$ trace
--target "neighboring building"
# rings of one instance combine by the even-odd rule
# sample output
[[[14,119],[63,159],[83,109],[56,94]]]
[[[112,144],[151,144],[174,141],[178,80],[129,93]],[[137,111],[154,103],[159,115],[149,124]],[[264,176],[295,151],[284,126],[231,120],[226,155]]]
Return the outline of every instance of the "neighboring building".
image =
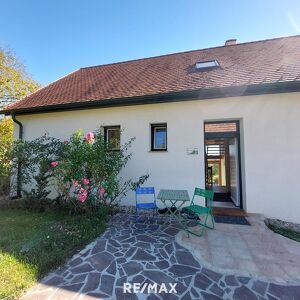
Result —
[[[188,189],[191,196],[195,186],[213,188],[216,192],[216,206],[244,208],[247,212],[263,213],[267,216],[300,222],[300,186],[298,182],[300,166],[300,135],[300,35],[261,41],[237,44],[232,39],[223,46],[80,69],[42,89],[5,109],[5,114],[13,114],[23,125],[23,139],[32,139],[42,135],[46,131],[52,136],[64,139],[79,128],[89,132],[100,125],[105,126],[107,137],[118,137],[120,128],[125,130],[121,133],[121,143],[135,136],[136,140],[132,148],[133,156],[125,171],[127,177],[136,177],[147,171],[151,174],[147,185],[156,187],[157,191],[162,188]],[[124,199],[126,204],[134,204],[133,194]],[[16,137],[19,129],[16,125]]]

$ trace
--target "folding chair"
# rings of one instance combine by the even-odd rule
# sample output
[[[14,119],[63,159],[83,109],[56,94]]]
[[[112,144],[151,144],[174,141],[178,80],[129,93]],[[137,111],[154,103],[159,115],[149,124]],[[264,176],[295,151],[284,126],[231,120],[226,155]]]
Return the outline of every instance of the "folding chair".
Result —
[[[138,216],[138,210],[148,210],[152,209],[153,211],[153,217],[155,212],[157,213],[157,209],[155,192],[155,188],[153,187],[139,187],[135,190],[136,204],[136,220]],[[146,200],[148,201],[146,202],[142,202],[140,201],[141,197],[141,195],[153,195],[153,201]]]
[[[194,194],[190,205],[191,206],[185,207],[185,211],[188,211],[197,216],[197,224],[201,226],[202,229],[200,234],[198,234],[189,230],[188,231],[187,225],[185,229],[189,233],[191,233],[197,236],[202,236],[203,233],[205,228],[214,229],[214,225],[213,208],[214,191],[202,189],[200,188],[195,188]],[[194,202],[196,197],[202,197],[206,199],[207,201],[205,206],[198,205]]]

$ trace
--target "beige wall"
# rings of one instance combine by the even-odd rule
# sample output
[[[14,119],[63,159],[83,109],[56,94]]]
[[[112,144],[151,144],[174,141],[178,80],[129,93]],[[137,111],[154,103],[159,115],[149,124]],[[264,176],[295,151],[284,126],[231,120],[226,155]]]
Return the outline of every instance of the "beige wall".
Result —
[[[161,188],[188,189],[191,195],[195,186],[203,187],[205,183],[204,174],[204,145],[203,122],[209,120],[236,119],[241,120],[242,171],[243,178],[244,208],[249,212],[263,213],[268,216],[300,222],[300,186],[298,182],[300,163],[299,155],[300,143],[299,131],[300,125],[300,93],[281,94],[217,99],[134,106],[53,113],[49,113],[19,116],[18,119],[24,124],[24,139],[32,139],[41,135],[46,131],[51,135],[63,139],[68,138],[72,132],[80,128],[87,132],[101,125],[120,125],[124,130],[122,137],[123,142],[134,136],[136,140],[132,149],[134,154],[126,169],[126,176],[135,177],[147,171],[151,174],[147,185],[154,185],[157,191]],[[168,152],[150,153],[150,123],[168,122]],[[198,148],[199,155],[187,155],[187,148]],[[131,193],[126,200],[126,204],[134,204],[134,198]]]

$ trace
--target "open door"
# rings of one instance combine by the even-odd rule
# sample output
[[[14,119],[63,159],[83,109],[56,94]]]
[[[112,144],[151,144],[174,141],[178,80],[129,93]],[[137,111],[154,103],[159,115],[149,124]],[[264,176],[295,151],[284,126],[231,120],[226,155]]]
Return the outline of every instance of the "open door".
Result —
[[[205,166],[206,188],[215,191],[214,204],[215,207],[237,208],[242,208],[242,195],[240,157],[240,128],[238,119],[231,121],[220,121],[204,122],[204,129],[205,155]]]
[[[239,207],[240,205],[240,193],[239,184],[240,186],[239,179],[239,159],[238,155],[239,155],[237,138],[233,138],[229,140],[229,149],[230,175],[230,183],[231,199],[234,204]]]

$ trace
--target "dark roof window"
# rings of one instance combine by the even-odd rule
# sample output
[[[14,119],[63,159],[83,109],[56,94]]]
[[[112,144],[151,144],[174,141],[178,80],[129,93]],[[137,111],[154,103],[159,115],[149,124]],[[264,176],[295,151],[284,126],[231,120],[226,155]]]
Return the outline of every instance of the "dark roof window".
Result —
[[[217,60],[209,60],[211,61],[206,61],[198,62],[195,64],[195,68],[198,70],[205,70],[214,69],[220,67],[220,66]]]

